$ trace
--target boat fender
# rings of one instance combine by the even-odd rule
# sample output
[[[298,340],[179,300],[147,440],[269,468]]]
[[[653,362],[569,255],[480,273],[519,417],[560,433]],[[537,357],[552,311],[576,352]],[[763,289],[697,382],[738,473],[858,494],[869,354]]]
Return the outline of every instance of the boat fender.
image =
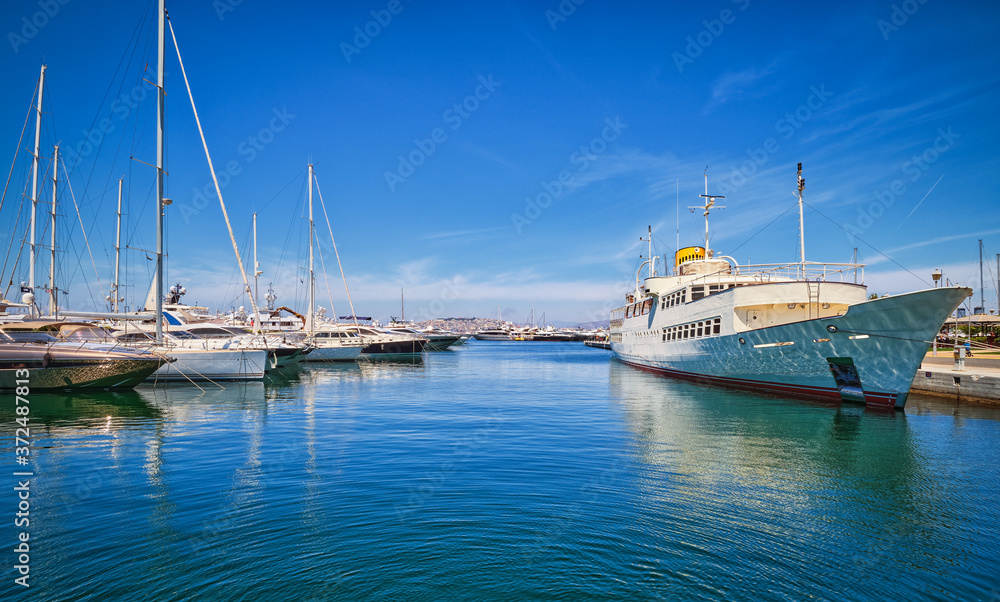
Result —
[[[47,351],[42,357],[42,369],[46,368],[50,365],[52,358],[51,354]]]

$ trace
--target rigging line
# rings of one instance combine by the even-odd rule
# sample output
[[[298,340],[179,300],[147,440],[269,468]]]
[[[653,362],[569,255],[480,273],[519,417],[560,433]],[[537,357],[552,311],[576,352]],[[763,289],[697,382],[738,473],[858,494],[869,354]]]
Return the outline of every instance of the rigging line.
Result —
[[[98,282],[102,301],[105,295],[103,286],[89,242],[76,199],[69,179],[69,175],[65,169],[65,163],[63,163],[64,173],[66,177],[66,184],[69,189],[83,234],[87,250],[92,262]],[[90,288],[89,280],[86,283],[93,302],[93,294]]]
[[[258,210],[257,209],[257,213],[260,213],[287,188],[298,179],[301,174],[306,171],[307,167],[295,175],[292,179]]]
[[[322,245],[317,245],[317,249],[319,253],[322,268],[331,308],[331,313],[332,311],[335,318],[336,316],[336,312],[332,298],[332,291],[330,287],[329,281],[328,274],[325,267],[325,261],[322,252]]]
[[[8,283],[4,293],[3,298],[6,299],[8,295],[10,287],[13,283],[14,277],[14,273],[20,260],[21,254],[23,251],[23,244],[19,247],[19,251],[12,268],[12,272],[10,280]],[[22,237],[22,241],[27,238],[30,225],[25,226],[25,232]],[[21,211],[19,208],[18,217],[18,221],[20,217]],[[7,256],[8,255],[9,258],[10,246],[9,244]],[[11,243],[15,237],[12,234]],[[6,266],[6,258],[5,262],[4,273]],[[14,227],[16,230],[16,221]]]
[[[238,262],[244,285],[248,291],[248,295],[254,312],[254,332],[261,332],[261,320],[256,301],[250,287],[246,272],[238,248],[221,190],[211,158],[199,117],[196,109],[192,91],[188,81],[171,20],[167,17],[167,21],[178,58],[180,68],[187,90],[195,119],[203,145],[223,215],[236,257]]]
[[[14,155],[14,160],[12,163],[3,191],[2,195],[0,195],[0,211],[3,205],[17,160],[24,134],[32,112],[32,108],[29,104],[29,107],[19,140]],[[36,81],[36,86],[32,98],[32,104],[34,104],[38,88],[38,81]]]
[[[292,231],[296,218],[294,212],[289,212],[290,216],[288,225],[286,229],[286,237],[277,260],[275,271],[276,276],[280,274],[284,265],[285,255],[288,249]],[[300,191],[296,198],[303,199],[303,191],[306,179],[302,179],[301,182]],[[296,178],[300,177],[305,170],[301,170],[297,175]]]
[[[126,57],[129,53],[129,49],[132,48],[132,56],[136,50],[133,46],[133,40],[138,41],[138,33],[142,25],[146,19],[149,9],[148,3],[147,8],[138,21],[135,28],[132,33],[120,59],[115,71],[98,107],[99,107],[92,121],[90,128],[88,128],[88,133],[94,130],[94,126],[96,125],[101,114],[101,109],[104,105],[121,69]],[[87,179],[87,184],[83,192],[85,196],[96,165],[96,160]],[[97,153],[99,155],[101,146],[103,146],[103,136],[101,144],[98,148]],[[124,82],[124,77],[119,87],[119,93],[123,86]],[[76,163],[74,163],[74,168],[76,167]]]
[[[874,250],[877,253],[884,257],[892,263],[913,276],[926,285],[931,285],[923,277],[919,276],[881,251],[866,241],[857,236],[853,233],[849,231],[838,223],[821,212],[814,207],[804,201],[803,204],[812,210],[852,236]]]
[[[351,311],[351,314],[354,319],[355,326],[358,326],[356,310],[355,311],[348,287],[335,241],[332,230],[318,182],[316,179],[314,174],[314,181],[316,181],[317,192],[320,199],[321,205],[331,238],[338,263],[341,272]]]
[[[792,209],[798,206],[798,200],[797,200],[783,212],[776,217],[770,222],[755,233],[735,248],[728,252],[728,255],[735,256],[736,251],[746,244],[782,217]]]
[[[12,233],[5,256],[3,269],[0,272],[0,278],[5,274],[13,243],[16,237],[14,233],[16,230],[22,213],[26,204],[24,200],[27,194],[28,185],[30,178],[25,177],[24,184],[21,195],[22,202],[18,204],[18,212],[11,233]],[[12,271],[10,280],[4,292],[3,298],[7,298],[10,286],[13,284],[14,276],[18,266],[25,242],[28,239],[30,224],[26,228],[25,233],[21,239],[21,243],[17,257],[12,266]]]
[[[936,182],[932,186],[928,191],[905,218],[900,222],[890,235],[890,236],[894,234],[909,218],[919,207],[926,199],[941,180],[945,176],[942,174]]]

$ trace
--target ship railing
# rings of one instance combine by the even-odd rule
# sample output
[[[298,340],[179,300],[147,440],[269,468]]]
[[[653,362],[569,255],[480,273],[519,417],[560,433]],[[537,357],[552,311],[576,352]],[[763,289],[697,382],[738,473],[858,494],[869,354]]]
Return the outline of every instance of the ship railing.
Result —
[[[840,263],[796,262],[798,263],[736,265],[724,270],[702,275],[691,284],[723,284],[732,282],[735,277],[745,281],[749,278],[753,282],[742,282],[746,284],[760,284],[795,281],[826,282],[834,281],[844,283],[864,284],[864,264]]]

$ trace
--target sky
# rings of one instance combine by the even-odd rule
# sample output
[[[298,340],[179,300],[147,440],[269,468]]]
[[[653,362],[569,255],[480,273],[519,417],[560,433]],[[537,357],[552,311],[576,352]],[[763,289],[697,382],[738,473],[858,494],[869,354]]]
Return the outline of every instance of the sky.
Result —
[[[997,308],[996,256],[1000,251],[1000,157],[998,3],[937,1],[805,3],[723,0],[702,3],[610,2],[599,0],[463,3],[404,0],[278,3],[185,0],[166,4],[236,240],[252,279],[252,217],[256,212],[260,297],[272,284],[279,304],[304,312],[308,257],[307,164],[314,164],[317,303],[341,315],[400,316],[402,295],[407,319],[468,316],[573,323],[606,319],[633,282],[652,226],[654,256],[704,242],[704,217],[687,209],[702,202],[707,167],[709,192],[726,196],[710,216],[710,247],[742,264],[799,260],[796,163],[803,163],[806,261],[851,262],[856,246],[870,292],[895,294],[930,287],[932,270],[941,269],[947,281],[975,287],[979,306],[979,239],[983,240],[986,308]],[[156,80],[155,1],[7,0],[1,4],[0,158],[11,174],[0,216],[7,297],[18,300],[18,282],[28,281],[27,233],[34,123],[30,110],[41,65],[46,65],[41,144],[43,180],[51,178],[53,146],[60,143],[62,163],[57,183],[57,283],[64,307],[103,310],[113,274],[118,179],[123,177],[122,290],[130,309],[143,303],[152,278],[155,241]],[[166,279],[187,289],[184,301],[222,310],[249,305],[168,30],[166,93]],[[50,181],[40,194],[36,285],[48,283]],[[351,294],[348,302],[331,240],[332,233]]]

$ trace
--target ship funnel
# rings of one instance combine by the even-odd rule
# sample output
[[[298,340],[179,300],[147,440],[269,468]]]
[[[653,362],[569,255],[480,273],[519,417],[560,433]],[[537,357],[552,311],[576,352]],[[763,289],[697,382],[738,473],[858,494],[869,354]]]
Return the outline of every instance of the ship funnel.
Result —
[[[695,260],[700,260],[705,258],[705,248],[698,246],[680,248],[675,254],[675,269],[685,262]]]

